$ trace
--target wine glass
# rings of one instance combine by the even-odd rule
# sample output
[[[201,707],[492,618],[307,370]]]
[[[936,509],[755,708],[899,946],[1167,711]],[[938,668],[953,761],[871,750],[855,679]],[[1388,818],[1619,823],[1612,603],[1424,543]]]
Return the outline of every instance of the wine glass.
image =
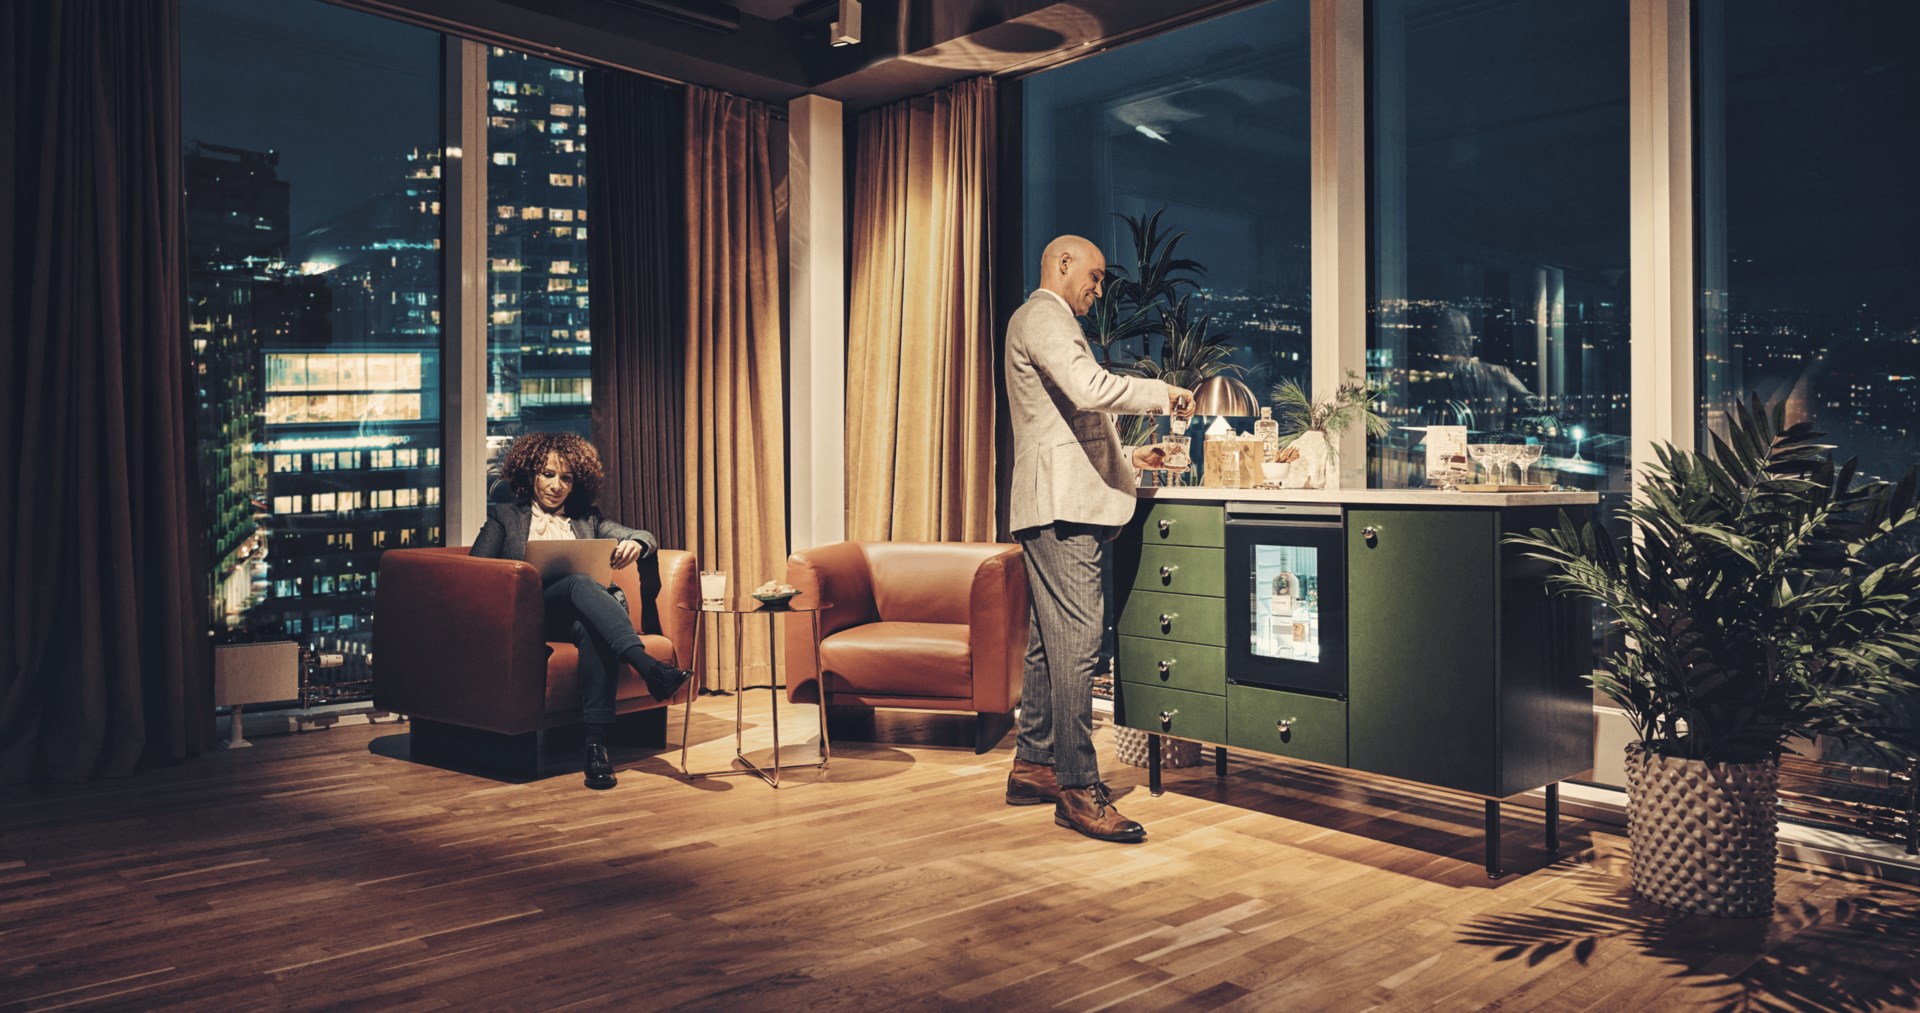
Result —
[[[1490,471],[1494,466],[1494,444],[1483,443],[1479,444],[1469,444],[1467,448],[1470,458],[1484,470]]]
[[[1544,449],[1542,445],[1537,443],[1529,443],[1520,446],[1517,459],[1522,468],[1521,484],[1530,484],[1530,469],[1541,457]]]

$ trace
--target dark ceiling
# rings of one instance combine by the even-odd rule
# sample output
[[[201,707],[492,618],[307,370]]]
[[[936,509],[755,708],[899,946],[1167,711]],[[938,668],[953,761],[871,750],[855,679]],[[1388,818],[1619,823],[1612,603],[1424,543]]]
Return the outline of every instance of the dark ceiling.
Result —
[[[1240,5],[1238,0],[865,0],[860,44],[838,48],[828,45],[829,25],[838,15],[838,0],[335,0],[457,34],[579,62],[618,67],[779,103],[810,93],[841,100],[853,111],[929,91],[961,79],[1040,66],[1076,51],[1123,41],[1164,25]]]

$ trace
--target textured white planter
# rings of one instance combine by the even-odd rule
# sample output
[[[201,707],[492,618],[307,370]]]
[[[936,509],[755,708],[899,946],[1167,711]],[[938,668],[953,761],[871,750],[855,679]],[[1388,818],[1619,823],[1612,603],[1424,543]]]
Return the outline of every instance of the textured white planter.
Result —
[[[1777,849],[1777,763],[1717,764],[1650,755],[1636,741],[1626,747],[1631,882],[1635,892],[1655,902],[1684,911],[1723,917],[1756,917],[1772,913]]]
[[[1149,765],[1148,732],[1116,724],[1114,731],[1116,757],[1120,762],[1143,767]],[[1161,764],[1163,768],[1198,766],[1202,761],[1202,746],[1194,741],[1161,736]]]
[[[1314,430],[1308,430],[1299,434],[1291,445],[1299,454],[1298,459],[1294,462],[1283,483],[1286,488],[1322,489],[1326,487],[1331,457],[1331,451],[1324,433]]]

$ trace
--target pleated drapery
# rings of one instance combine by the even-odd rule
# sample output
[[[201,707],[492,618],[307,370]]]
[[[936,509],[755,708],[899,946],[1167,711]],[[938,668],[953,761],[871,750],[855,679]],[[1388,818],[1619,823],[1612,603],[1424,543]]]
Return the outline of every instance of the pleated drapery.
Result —
[[[0,69],[8,92],[0,101],[0,191],[10,203],[0,214],[0,313],[8,394],[0,410],[0,581],[0,782],[130,775],[141,763],[183,759],[211,745],[214,726],[204,530],[193,469],[184,320],[184,223],[179,98],[179,0],[37,0],[0,11]]]
[[[848,536],[856,540],[993,540],[995,535],[994,320],[990,277],[995,124],[995,85],[984,77],[867,113],[857,121],[847,388]]]
[[[690,416],[684,431],[687,546],[698,554],[702,568],[727,572],[729,595],[743,595],[762,582],[784,578],[786,554],[785,411],[782,383],[782,318],[773,177],[770,161],[766,105],[701,87],[688,87],[686,100],[687,272],[688,337],[685,379]],[[707,688],[735,688],[732,624],[722,621],[711,627],[703,657]],[[745,622],[743,680],[749,684],[768,678],[768,631],[764,622]]]
[[[596,69],[587,72],[586,113],[593,141],[588,147],[590,282],[592,317],[592,435],[607,471],[598,499],[606,515],[657,534],[665,547],[679,547],[686,530],[684,433],[688,427],[686,371],[686,220],[685,99],[682,88],[621,71]]]

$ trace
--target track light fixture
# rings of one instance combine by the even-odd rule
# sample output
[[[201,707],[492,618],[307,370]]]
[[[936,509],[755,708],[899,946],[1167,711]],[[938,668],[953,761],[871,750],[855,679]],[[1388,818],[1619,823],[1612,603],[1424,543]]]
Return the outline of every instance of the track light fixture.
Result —
[[[859,44],[861,40],[861,26],[862,10],[861,0],[839,0],[838,19],[832,23],[830,31],[830,45],[837,47]]]

